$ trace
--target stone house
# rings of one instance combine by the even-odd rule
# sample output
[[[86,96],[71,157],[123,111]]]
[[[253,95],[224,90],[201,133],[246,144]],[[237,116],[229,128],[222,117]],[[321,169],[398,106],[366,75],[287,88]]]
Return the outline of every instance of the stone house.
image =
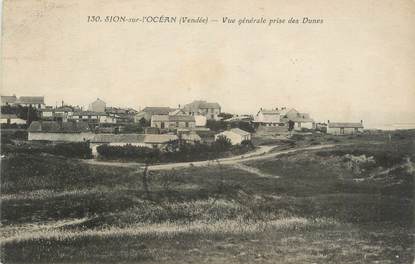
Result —
[[[328,120],[327,127],[327,134],[336,135],[346,135],[357,134],[363,132],[363,122],[364,121],[351,123],[352,122],[330,122],[330,120]]]
[[[217,134],[215,136],[215,140],[218,140],[218,138],[223,137],[225,137],[229,139],[232,145],[235,145],[240,144],[244,141],[250,141],[251,139],[251,133],[248,132],[238,128],[234,128]]]
[[[200,115],[204,116],[209,120],[220,120],[219,114],[221,113],[221,107],[219,103],[213,102],[209,102],[201,100],[196,100],[188,104],[184,105],[183,109],[185,113],[192,116],[196,116]]]

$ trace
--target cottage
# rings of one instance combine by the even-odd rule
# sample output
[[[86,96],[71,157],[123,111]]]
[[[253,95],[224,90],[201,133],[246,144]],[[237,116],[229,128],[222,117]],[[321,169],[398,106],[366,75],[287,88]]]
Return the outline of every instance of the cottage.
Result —
[[[168,144],[175,141],[178,141],[178,137],[177,135],[167,134],[146,134],[144,138],[144,142],[147,147],[151,147],[155,148],[164,149],[167,145]]]
[[[257,124],[257,125],[268,126],[272,127],[273,126],[284,126],[284,123],[281,122],[280,113],[278,110],[278,108],[274,109],[263,109],[261,108],[259,112],[256,115],[253,122]]]
[[[200,115],[204,116],[209,120],[220,120],[219,114],[221,113],[221,107],[218,103],[214,102],[208,102],[200,100],[196,100],[191,103],[187,104],[183,107],[184,112],[185,112],[189,115],[195,116]]]
[[[106,103],[100,99],[98,97],[96,100],[89,105],[88,110],[92,112],[95,112],[104,113],[106,108]]]
[[[352,123],[348,122],[330,122],[330,120],[328,120],[327,127],[327,134],[338,135],[346,135],[355,134],[363,132],[363,121],[359,122]]]
[[[176,109],[168,107],[145,107],[145,108],[136,114],[134,120],[137,123],[139,123],[143,118],[148,121],[151,121],[152,116],[155,115],[170,115],[168,114],[176,110]]]
[[[10,125],[14,124],[19,125],[24,125],[26,124],[26,120],[22,119],[18,117],[14,114],[5,114],[1,113],[0,118],[0,123],[2,124],[6,124]]]
[[[1,96],[1,106],[9,106],[7,105],[11,106],[15,104],[17,100],[17,99],[16,95],[11,95],[13,96]]]
[[[180,128],[194,128],[196,125],[195,119],[193,116],[183,115],[153,115],[151,119],[151,127],[153,127],[161,129],[167,129],[172,130]]]
[[[282,108],[280,112],[281,116],[281,121],[287,124],[290,120],[294,122],[294,130],[310,129],[314,129],[315,127],[315,123],[308,113],[301,113],[296,110],[296,109],[292,108],[288,109],[284,108]]]
[[[240,144],[244,141],[250,141],[251,139],[251,133],[245,131],[238,128],[234,128],[229,130],[228,130],[215,135],[215,140],[216,140],[221,137],[225,137],[229,139],[232,145],[235,145]]]
[[[28,129],[28,140],[56,141],[69,142],[80,142],[87,141],[92,139],[94,135],[90,129],[87,123],[83,122],[70,122],[48,121],[33,121],[30,125]]]

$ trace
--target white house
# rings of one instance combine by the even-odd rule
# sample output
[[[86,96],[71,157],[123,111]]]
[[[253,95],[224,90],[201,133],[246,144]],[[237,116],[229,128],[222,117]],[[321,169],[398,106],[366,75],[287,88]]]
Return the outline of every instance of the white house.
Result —
[[[0,117],[0,123],[3,124],[14,124],[21,125],[26,124],[26,120],[22,119],[18,117],[14,114],[1,114]]]
[[[280,112],[279,113],[278,109],[263,109],[261,108],[259,112],[254,116],[254,121],[252,122],[265,126],[279,126],[282,122],[281,123]]]
[[[48,121],[33,121],[28,129],[28,140],[54,141],[63,142],[80,142],[87,141],[92,139],[94,135],[90,129],[87,123],[83,122],[70,122]]]
[[[215,135],[215,140],[216,140],[221,137],[225,137],[229,139],[233,146],[234,145],[241,144],[241,142],[246,141],[250,141],[251,139],[251,135],[250,133],[245,131],[238,128],[234,128],[229,130],[228,130]]]
[[[188,104],[184,105],[183,110],[189,115],[195,116],[200,115],[204,116],[209,120],[220,120],[219,114],[221,113],[221,107],[219,103],[213,102],[209,102],[201,100],[196,100]]]
[[[98,97],[96,100],[89,105],[88,110],[94,112],[105,112],[106,107],[106,103],[100,99]]]
[[[348,122],[330,122],[328,119],[327,130],[327,134],[338,135],[346,135],[355,134],[363,132],[363,121],[359,122],[352,123]]]

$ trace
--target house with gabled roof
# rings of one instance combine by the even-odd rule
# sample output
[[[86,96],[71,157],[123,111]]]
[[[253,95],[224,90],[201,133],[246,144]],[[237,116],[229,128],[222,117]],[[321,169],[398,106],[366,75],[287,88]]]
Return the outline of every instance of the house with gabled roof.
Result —
[[[254,117],[254,118],[253,122],[259,124],[257,125],[270,126],[279,126],[279,125],[284,122],[281,122],[280,111],[278,111],[278,108],[274,109],[265,109],[261,108],[258,112]]]
[[[357,134],[363,132],[364,127],[363,126],[363,119],[359,122],[330,122],[330,120],[328,120],[327,127],[327,134],[338,135],[346,135]]]
[[[184,115],[153,115],[151,119],[151,127],[155,127],[155,128],[171,130],[182,128],[194,128],[196,125],[195,117],[194,116]]]
[[[151,121],[152,116],[155,115],[169,115],[169,113],[175,111],[176,109],[168,107],[146,107],[140,111],[135,115],[134,120],[137,123],[139,123],[143,118],[148,121]]]
[[[16,95],[8,96],[3,96],[2,94],[1,99],[1,106],[14,105],[16,103],[17,99]]]
[[[215,135],[215,140],[217,140],[221,137],[225,137],[229,139],[232,145],[235,145],[240,144],[244,141],[250,141],[251,139],[251,133],[248,132],[238,128],[232,128],[232,129],[225,131],[222,132]]]
[[[92,132],[87,122],[71,122],[49,121],[33,121],[30,125],[28,129],[28,140],[46,141],[71,142],[79,142],[88,141],[92,139],[94,134]]]
[[[188,104],[184,105],[183,109],[188,115],[195,116],[201,115],[206,117],[208,121],[209,120],[220,120],[219,114],[221,113],[221,107],[219,103],[215,102],[209,102],[202,100],[196,100]]]
[[[39,109],[41,109],[45,107],[44,96],[21,96],[16,100],[15,104],[21,105],[22,106],[31,107]]]
[[[106,103],[102,100],[99,98],[98,98],[90,104],[88,108],[89,111],[93,112],[97,112],[101,113],[105,112],[106,107]]]

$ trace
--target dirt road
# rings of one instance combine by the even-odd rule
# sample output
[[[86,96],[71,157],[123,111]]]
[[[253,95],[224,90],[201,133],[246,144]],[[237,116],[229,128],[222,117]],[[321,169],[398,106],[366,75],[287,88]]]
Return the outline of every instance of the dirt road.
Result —
[[[334,144],[327,144],[325,145],[321,145],[298,148],[289,149],[275,152],[270,152],[278,145],[265,146],[261,146],[254,151],[241,155],[218,159],[214,161],[209,160],[201,161],[189,162],[171,163],[155,165],[149,166],[149,170],[156,171],[163,170],[167,170],[190,167],[200,167],[207,166],[212,164],[212,162],[216,163],[218,162],[223,165],[231,165],[236,164],[242,162],[255,160],[266,159],[290,153],[309,150],[314,150],[327,148],[331,148],[335,146]],[[93,160],[85,160],[86,163],[96,165],[110,166],[123,167],[142,168],[144,166],[142,163],[130,162],[108,162]]]

